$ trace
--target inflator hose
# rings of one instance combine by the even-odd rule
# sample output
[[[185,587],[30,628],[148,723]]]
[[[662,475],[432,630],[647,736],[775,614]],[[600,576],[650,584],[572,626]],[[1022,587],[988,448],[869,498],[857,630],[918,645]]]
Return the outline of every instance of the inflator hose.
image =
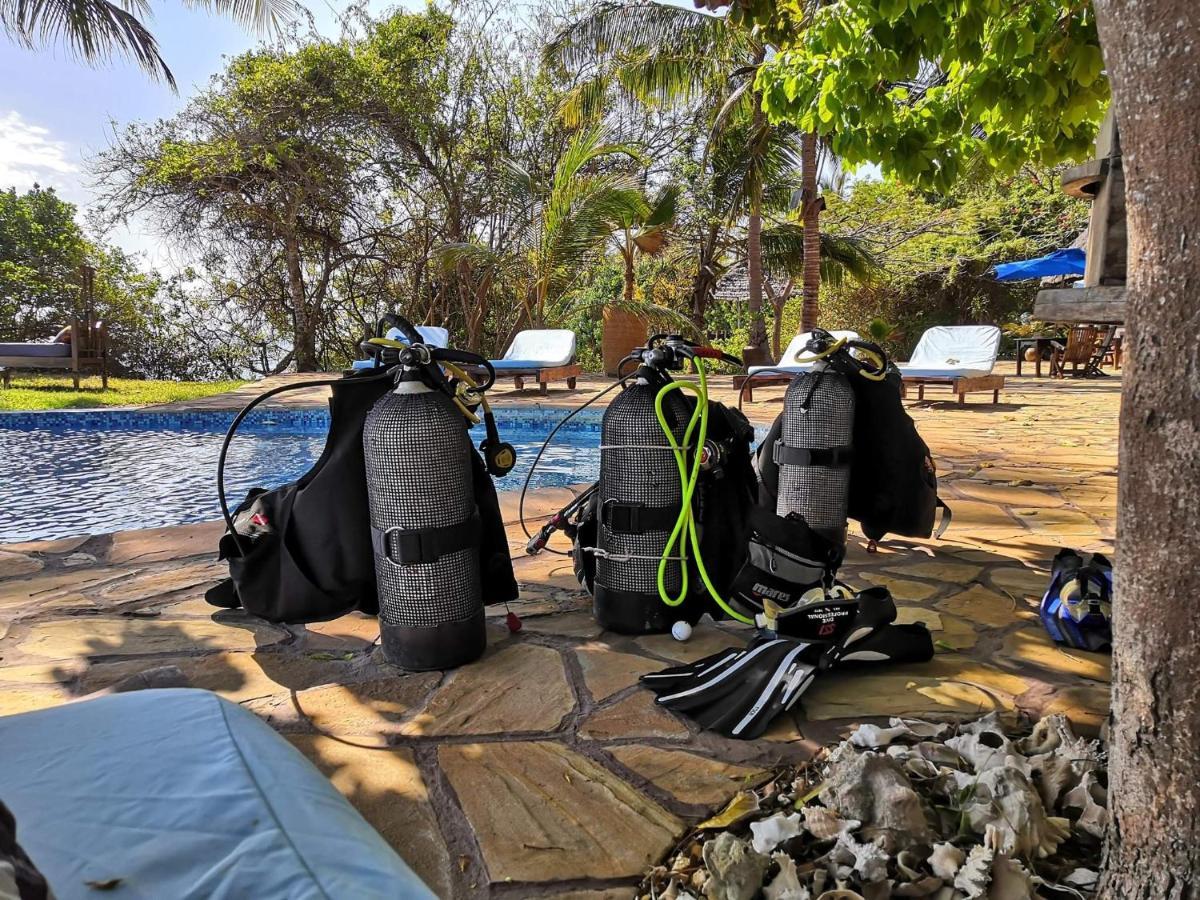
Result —
[[[657,575],[658,594],[664,604],[673,607],[683,604],[688,592],[688,544],[691,549],[698,573],[709,595],[728,616],[746,624],[754,624],[754,620],[733,609],[712,584],[702,558],[697,524],[695,520],[693,499],[701,468],[708,427],[708,400],[706,371],[701,357],[692,358],[700,383],[672,381],[659,390],[655,400],[656,416],[670,446],[680,474],[682,497],[680,513],[660,558]],[[664,400],[671,390],[689,390],[696,394],[697,402],[684,433],[682,445],[677,441],[663,411]],[[677,543],[679,548],[678,557],[681,561],[681,588],[678,597],[670,597],[665,584],[667,565]],[[687,461],[688,448],[694,448],[690,470]],[[697,441],[692,442],[693,431]]]

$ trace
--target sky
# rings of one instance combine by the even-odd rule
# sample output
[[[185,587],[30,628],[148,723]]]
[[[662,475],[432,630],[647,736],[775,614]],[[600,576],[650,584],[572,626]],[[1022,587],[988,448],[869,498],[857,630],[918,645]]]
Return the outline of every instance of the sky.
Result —
[[[151,78],[141,69],[121,56],[93,68],[79,61],[61,47],[47,46],[32,50],[13,43],[0,31],[0,190],[26,190],[36,182],[45,187],[54,187],[61,197],[81,206],[81,215],[94,196],[86,166],[88,157],[106,148],[114,132],[135,121],[147,122],[174,114],[223,67],[225,59],[253,48],[263,36],[220,16],[189,8],[177,0],[154,3],[154,17],[147,23],[178,83],[178,94]],[[108,236],[113,242],[142,255],[149,264],[171,266],[171,258],[156,234],[136,225]],[[320,33],[337,36],[337,14],[346,4],[337,0],[304,0]],[[421,6],[420,0],[372,3],[373,11],[395,6]]]

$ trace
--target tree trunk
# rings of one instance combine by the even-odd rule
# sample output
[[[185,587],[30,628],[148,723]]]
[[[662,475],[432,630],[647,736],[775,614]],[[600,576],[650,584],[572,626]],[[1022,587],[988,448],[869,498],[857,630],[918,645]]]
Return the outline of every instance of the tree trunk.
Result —
[[[1200,277],[1200,207],[1193,201],[1200,184],[1200,48],[1200,7],[1192,0],[1096,0],[1096,10],[1113,90],[1126,183],[1129,265],[1126,337],[1129,362],[1124,370],[1121,418],[1113,698],[1109,775],[1112,818],[1100,896],[1106,900],[1194,898],[1200,894],[1200,696],[1196,684],[1200,665],[1200,571],[1194,561],[1200,514],[1200,353],[1197,342],[1196,290]]]
[[[293,236],[287,236],[284,241],[289,294],[293,309],[293,352],[298,372],[311,372],[319,370],[316,351],[316,327],[315,318],[309,309],[305,291],[298,239]]]
[[[809,332],[818,325],[821,257],[819,216],[823,203],[818,195],[817,176],[818,155],[816,133],[805,133],[801,138],[803,247],[804,251],[802,293],[803,300],[800,333]]]
[[[713,266],[717,243],[720,233],[720,226],[714,221],[710,225],[700,249],[697,272],[693,280],[691,319],[699,337],[703,341],[707,336],[707,325],[706,320],[707,306],[714,283],[714,273]]]
[[[786,305],[792,294],[793,288],[793,282],[790,278],[780,294],[776,295],[770,284],[766,284],[766,290],[772,304],[774,314],[772,339],[773,353],[773,361],[782,362],[781,353],[782,319]]]
[[[634,256],[631,241],[627,241],[626,246],[622,253],[624,264],[624,291],[623,293],[624,301],[627,305],[631,305],[634,301],[636,279],[634,263]]]
[[[752,177],[755,183],[751,186],[749,218],[747,238],[748,300],[750,319],[748,345],[743,352],[743,359],[747,366],[755,364],[770,364],[773,360],[768,359],[767,334],[762,309],[763,292],[762,287],[763,275],[761,245],[761,232],[762,226],[761,207],[764,186],[757,177]],[[751,152],[759,152],[766,141],[764,130],[768,128],[760,94],[754,93],[753,140],[758,149]]]

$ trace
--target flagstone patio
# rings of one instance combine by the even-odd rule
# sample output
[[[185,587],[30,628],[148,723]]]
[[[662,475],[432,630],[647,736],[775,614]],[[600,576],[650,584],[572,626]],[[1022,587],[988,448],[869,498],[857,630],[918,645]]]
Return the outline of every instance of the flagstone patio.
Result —
[[[1058,381],[1010,378],[1003,404],[928,402],[909,406],[938,463],[943,495],[954,509],[953,526],[942,541],[886,540],[873,555],[855,537],[842,576],[853,585],[888,585],[906,621],[923,621],[932,629],[939,653],[928,665],[847,669],[824,674],[804,698],[803,709],[776,724],[763,740],[747,743],[719,739],[656,707],[636,683],[641,673],[745,643],[747,632],[731,625],[701,625],[687,644],[665,636],[630,638],[600,632],[565,557],[525,557],[511,494],[503,500],[523,598],[513,606],[525,625],[515,636],[504,627],[504,608],[494,610],[487,656],[457,672],[405,675],[380,661],[375,620],[357,615],[306,627],[280,627],[205,604],[202,591],[223,574],[212,553],[221,528],[217,523],[0,546],[0,715],[64,703],[151,667],[176,664],[194,685],[216,691],[264,716],[325,773],[441,897],[555,897],[582,900],[627,897],[646,868],[664,855],[689,825],[780,762],[803,760],[852,722],[893,715],[972,716],[994,708],[1015,715],[1065,711],[1084,730],[1099,728],[1108,710],[1109,657],[1054,648],[1035,619],[1051,556],[1063,545],[1111,552],[1116,502],[1116,444],[1119,380]],[[577,392],[551,391],[549,405],[578,405],[606,383],[589,377]],[[778,412],[781,390],[762,390],[749,412],[764,423]],[[534,517],[552,512],[570,493],[548,489],[530,498]],[[205,400],[205,408],[240,405],[242,394]],[[532,402],[506,390],[497,402]],[[315,389],[293,402],[322,402]],[[717,396],[731,396],[726,378]]]

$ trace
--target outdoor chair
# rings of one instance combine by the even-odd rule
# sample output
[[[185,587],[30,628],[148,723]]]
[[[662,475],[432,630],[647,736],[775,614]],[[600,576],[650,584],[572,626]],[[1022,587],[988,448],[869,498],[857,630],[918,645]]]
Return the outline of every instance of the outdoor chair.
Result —
[[[550,381],[565,380],[569,389],[575,389],[577,376],[581,375],[582,369],[576,362],[576,336],[574,332],[566,329],[544,329],[540,330],[526,330],[519,332],[501,358],[491,361],[498,377],[512,377],[518,391],[524,388],[525,379],[529,378],[537,381],[541,393],[546,395]]]
[[[1066,378],[1068,364],[1073,378],[1099,378],[1109,374],[1101,370],[1106,358],[1111,358],[1115,368],[1120,357],[1121,337],[1117,336],[1115,328],[1107,328],[1102,331],[1095,325],[1075,325],[1067,336],[1067,345],[1055,351],[1055,355],[1050,357],[1050,377],[1055,378]]]
[[[1075,325],[1068,333],[1066,346],[1056,350],[1050,359],[1050,378],[1066,378],[1068,365],[1073,378],[1090,374],[1099,341],[1099,329],[1094,325]],[[1080,373],[1079,366],[1085,367]]]
[[[752,366],[748,368],[747,375],[734,377],[734,387],[739,393],[744,391],[745,400],[753,401],[753,388],[759,387],[787,385],[795,374],[811,370],[816,361],[796,362],[798,356],[802,358],[806,356],[805,349],[811,337],[811,332],[804,332],[793,337],[781,355],[778,364],[766,366]],[[848,330],[830,332],[835,339],[857,340],[859,336],[857,332]]]
[[[421,337],[429,346],[443,349],[449,347],[449,333],[446,328],[438,326],[417,325],[416,330]],[[351,368],[357,370],[374,368],[376,363],[373,359],[354,360]],[[398,340],[407,342],[399,328],[392,328],[384,335],[387,340]]]
[[[53,341],[42,343],[0,343],[0,375],[6,388],[11,385],[11,372],[15,369],[71,371],[75,389],[79,389],[81,375],[88,371],[99,371],[103,388],[107,390],[108,370],[107,332],[103,322],[93,321],[88,317],[82,320],[73,320]]]
[[[947,385],[958,397],[959,405],[965,405],[965,394],[975,392],[993,392],[993,404],[998,403],[1000,390],[1004,388],[1004,375],[991,374],[998,355],[1001,333],[997,326],[938,326],[926,330],[919,340],[910,360],[897,366],[901,374],[906,398],[909,386],[917,386],[918,400],[923,400],[926,385]]]
[[[17,840],[59,897],[125,896],[145,898],[200,897],[382,897],[425,900],[435,896],[319,770],[284,738],[251,712],[208,691],[175,688],[131,691],[0,718],[0,742],[5,762],[0,768],[0,797],[15,816]]]

